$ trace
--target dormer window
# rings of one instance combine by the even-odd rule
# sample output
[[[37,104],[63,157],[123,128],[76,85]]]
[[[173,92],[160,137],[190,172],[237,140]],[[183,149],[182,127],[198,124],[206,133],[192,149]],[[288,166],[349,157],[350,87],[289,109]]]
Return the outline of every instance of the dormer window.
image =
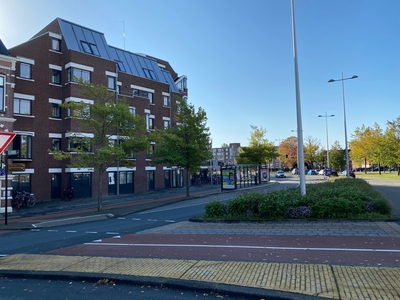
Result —
[[[147,78],[155,80],[157,79],[154,72],[152,71],[154,70],[144,69],[142,70],[144,71],[146,78]]]
[[[117,62],[118,70],[119,71],[126,72],[126,70],[122,62],[120,61],[115,61]]]
[[[97,46],[94,44],[88,43],[84,41],[81,41],[81,44],[84,52],[86,53],[93,54],[93,55],[100,56]]]

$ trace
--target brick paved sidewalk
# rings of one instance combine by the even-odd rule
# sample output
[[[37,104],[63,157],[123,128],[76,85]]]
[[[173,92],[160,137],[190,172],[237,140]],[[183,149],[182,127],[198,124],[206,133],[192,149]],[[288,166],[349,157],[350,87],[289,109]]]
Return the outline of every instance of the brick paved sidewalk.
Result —
[[[231,292],[234,285],[245,288],[241,293],[263,295],[268,299],[268,292],[277,291],[282,292],[281,299],[297,299],[295,295],[303,295],[334,299],[400,299],[400,268],[342,266],[318,264],[312,264],[216,261],[194,260],[101,257],[46,255],[33,255],[19,254],[0,258],[0,276],[16,276],[23,273],[25,277],[33,276],[50,277],[72,277],[96,279],[106,279],[118,281],[127,281],[144,283],[143,278],[147,284],[161,284],[165,287],[177,285],[191,287],[201,282],[203,288],[208,288],[218,292],[226,285]]]

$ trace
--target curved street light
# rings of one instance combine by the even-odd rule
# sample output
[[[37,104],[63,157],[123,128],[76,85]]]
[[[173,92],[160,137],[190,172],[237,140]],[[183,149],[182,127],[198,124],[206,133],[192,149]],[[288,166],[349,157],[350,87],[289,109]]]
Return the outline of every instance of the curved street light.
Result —
[[[335,115],[331,114],[333,115],[327,115],[327,114],[325,111],[325,115],[318,115],[318,117],[325,117],[326,119],[326,132],[327,148],[327,163],[326,167],[328,168],[330,167],[329,150],[328,133],[328,125],[327,118],[330,117],[334,117]]]
[[[346,117],[345,100],[344,85],[344,81],[346,80],[355,79],[359,77],[356,75],[351,76],[353,77],[345,78],[343,76],[343,71],[342,73],[342,78],[340,79],[335,79],[337,80],[332,79],[328,80],[328,83],[340,81],[342,82],[342,100],[343,104],[344,120],[345,141],[345,145],[346,165],[346,175],[348,179],[349,177],[349,160],[348,149],[347,136]]]

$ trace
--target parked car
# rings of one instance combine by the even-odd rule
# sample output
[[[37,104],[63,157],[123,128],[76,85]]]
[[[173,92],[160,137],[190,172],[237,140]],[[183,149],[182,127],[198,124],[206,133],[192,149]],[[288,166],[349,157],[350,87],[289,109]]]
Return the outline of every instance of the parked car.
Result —
[[[354,171],[350,170],[349,172],[349,176],[353,178],[357,177],[356,176]],[[341,172],[342,177],[343,176],[347,176],[347,170],[345,170]]]
[[[276,178],[286,178],[286,175],[284,171],[280,170],[278,170],[275,175]]]
[[[330,177],[331,176],[338,176],[338,172],[336,170],[332,170],[331,173]]]
[[[317,175],[317,172],[316,171],[311,169],[312,170],[308,170],[307,173],[307,175]]]

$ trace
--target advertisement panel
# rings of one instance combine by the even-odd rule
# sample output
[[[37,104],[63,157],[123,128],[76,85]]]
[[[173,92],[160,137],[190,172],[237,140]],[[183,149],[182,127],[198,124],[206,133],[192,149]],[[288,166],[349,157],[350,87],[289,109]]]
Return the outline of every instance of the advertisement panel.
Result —
[[[269,176],[268,171],[270,170],[266,169],[261,169],[261,182],[265,182],[269,181]]]
[[[235,173],[235,169],[233,168],[223,168],[221,169],[222,181],[222,189],[235,189],[236,187],[236,182],[235,177],[236,179]]]

